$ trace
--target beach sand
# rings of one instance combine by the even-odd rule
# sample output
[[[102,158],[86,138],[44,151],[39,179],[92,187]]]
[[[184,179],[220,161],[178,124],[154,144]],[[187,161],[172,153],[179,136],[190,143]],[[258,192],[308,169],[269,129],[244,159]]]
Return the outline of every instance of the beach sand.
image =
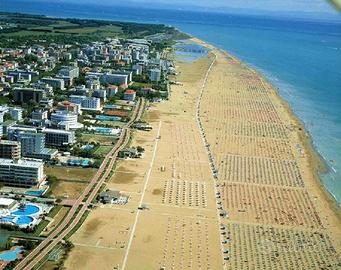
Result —
[[[100,206],[92,211],[80,228],[71,238],[75,246],[64,263],[67,269],[102,269],[173,269],[335,269],[340,268],[341,232],[339,215],[316,177],[317,158],[311,151],[304,129],[275,91],[260,75],[233,57],[197,39],[192,40],[212,49],[208,56],[192,63],[176,62],[178,73],[176,80],[183,84],[172,86],[170,100],[155,104],[150,104],[144,117],[153,127],[151,132],[134,131],[132,145],[145,147],[144,159],[120,161],[115,175],[106,183],[109,188],[123,191],[132,197],[126,206],[111,205]],[[217,180],[213,176],[208,154],[197,121],[197,104],[207,72],[216,55],[216,59],[209,72],[200,103],[199,115],[218,175]],[[148,209],[136,210],[142,204]],[[229,216],[219,217],[225,210]]]

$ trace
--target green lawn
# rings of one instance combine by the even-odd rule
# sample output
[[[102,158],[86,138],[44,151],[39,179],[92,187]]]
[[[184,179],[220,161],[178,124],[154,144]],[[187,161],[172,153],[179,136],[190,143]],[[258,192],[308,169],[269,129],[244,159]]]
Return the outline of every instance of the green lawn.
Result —
[[[95,150],[94,154],[97,154],[103,156],[107,155],[111,150],[112,148],[112,146],[100,146]]]
[[[88,181],[94,176],[97,171],[97,170],[92,168],[72,167],[52,166],[45,166],[45,171],[46,175],[51,175],[57,177],[58,179],[69,180],[77,180]]]
[[[109,125],[111,127],[118,127],[122,128],[125,124],[124,122],[118,121],[99,121],[96,123],[103,125]]]
[[[80,141],[83,142],[93,142],[97,143],[108,142],[116,142],[117,139],[115,137],[108,135],[89,134],[88,134],[82,134],[81,138],[80,136]]]
[[[75,28],[59,29],[54,27],[73,26],[70,22],[69,26],[68,24],[62,25],[64,24],[58,24],[46,26],[35,26],[31,28],[27,28],[27,30],[22,30],[17,32],[4,34],[7,36],[19,36],[36,35],[34,36],[41,35],[50,35],[75,34],[91,34],[95,33],[99,34],[103,36],[114,35],[122,33],[122,29],[119,27],[110,25],[98,27],[78,27],[74,24]]]

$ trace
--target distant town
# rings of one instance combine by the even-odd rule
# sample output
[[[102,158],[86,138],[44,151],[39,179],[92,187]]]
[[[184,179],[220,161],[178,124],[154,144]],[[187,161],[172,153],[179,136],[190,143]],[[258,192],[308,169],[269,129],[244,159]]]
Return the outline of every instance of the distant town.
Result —
[[[66,42],[57,42],[48,35],[44,36],[38,35],[18,44],[23,35],[12,35],[29,30],[15,22],[16,15],[11,14],[4,23],[0,21],[1,45],[8,45],[11,41],[18,46],[0,46],[0,222],[1,230],[10,233],[1,247],[22,246],[27,252],[37,244],[35,237],[41,236],[53,217],[70,198],[67,192],[58,191],[61,187],[56,182],[57,178],[67,179],[67,172],[72,173],[72,169],[84,169],[85,174],[92,173],[103,165],[105,159],[120,140],[124,127],[130,124],[133,129],[150,130],[150,126],[134,117],[137,110],[143,111],[145,104],[144,100],[151,102],[159,102],[167,98],[170,93],[169,76],[176,73],[171,57],[170,37],[161,33],[137,38],[124,32],[124,38],[106,37],[98,34],[98,41],[79,32],[74,36],[70,35],[70,45],[67,41],[67,35],[58,33],[64,37]],[[123,204],[130,198],[121,195],[119,191],[107,191],[100,194],[98,200],[105,203],[116,201]],[[136,145],[131,147],[126,146],[117,153],[120,158],[138,158],[142,156],[144,149]],[[69,32],[82,30],[83,26],[76,26],[67,21],[53,19],[52,23],[67,25]],[[0,268],[11,269],[17,261],[2,261]],[[33,19],[43,21],[48,18],[38,16]],[[27,239],[27,235],[34,238],[33,244]],[[89,37],[89,42],[79,42],[80,37],[85,41]],[[14,239],[10,231],[16,231]],[[39,30],[29,29],[37,34]],[[70,181],[77,181],[71,177]]]

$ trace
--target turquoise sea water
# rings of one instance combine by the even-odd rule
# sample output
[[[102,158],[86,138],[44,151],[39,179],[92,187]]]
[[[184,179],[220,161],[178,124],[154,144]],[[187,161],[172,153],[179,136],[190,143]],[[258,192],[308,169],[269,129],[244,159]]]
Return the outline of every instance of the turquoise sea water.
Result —
[[[98,5],[57,4],[46,2],[42,5],[32,0],[16,0],[8,1],[0,0],[0,11],[15,11],[61,17],[87,18],[171,24],[188,33],[204,40],[230,52],[258,70],[279,89],[281,96],[288,101],[296,115],[303,121],[308,131],[311,135],[316,149],[323,157],[329,167],[328,173],[321,175],[321,180],[328,190],[341,205],[341,19],[337,22],[306,21],[281,18],[268,18],[252,16],[243,16],[181,11],[160,10],[120,7],[106,7]]]

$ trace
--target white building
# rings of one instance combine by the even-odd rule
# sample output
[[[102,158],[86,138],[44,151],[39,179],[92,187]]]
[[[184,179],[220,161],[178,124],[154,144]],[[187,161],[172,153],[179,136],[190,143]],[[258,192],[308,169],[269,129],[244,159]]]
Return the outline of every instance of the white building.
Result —
[[[51,114],[51,120],[55,125],[62,124],[67,125],[69,129],[78,129],[83,128],[83,124],[79,123],[78,122],[78,114],[71,112],[63,110],[61,111],[56,111],[56,112]]]
[[[0,106],[0,122],[1,124],[4,120],[4,116],[6,112],[7,113],[9,110],[8,106],[6,105],[2,106]]]
[[[23,109],[19,108],[11,107],[9,108],[9,112],[12,118],[17,121],[21,121],[23,119],[22,117]]]
[[[100,78],[101,83],[105,83],[118,85],[125,84],[127,85],[129,81],[129,76],[126,74],[119,74],[105,73],[107,74],[103,74]]]
[[[40,161],[36,160],[20,159],[21,160],[3,159],[0,158],[0,183],[11,186],[18,187],[23,187],[28,188],[34,186],[38,186],[45,180],[44,169],[44,163]]]
[[[90,97],[75,95],[71,95],[70,98],[70,102],[80,105],[82,110],[91,110],[100,111],[101,109],[101,107],[100,98],[94,97]]]
[[[32,112],[32,116],[31,116],[33,120],[36,120],[41,121],[48,118],[48,111],[46,110],[37,110]]]
[[[59,89],[64,90],[65,88],[65,83],[63,79],[53,78],[43,78],[41,81],[49,85],[55,89]]]
[[[17,201],[9,198],[0,198],[0,210],[2,209],[11,210],[13,208],[17,205]]]
[[[78,77],[79,75],[79,67],[71,66],[64,66],[60,69],[59,74],[61,76],[69,77],[73,79]]]
[[[85,96],[77,95],[70,95],[69,100],[72,103],[79,105],[81,105],[82,101],[86,98]]]

